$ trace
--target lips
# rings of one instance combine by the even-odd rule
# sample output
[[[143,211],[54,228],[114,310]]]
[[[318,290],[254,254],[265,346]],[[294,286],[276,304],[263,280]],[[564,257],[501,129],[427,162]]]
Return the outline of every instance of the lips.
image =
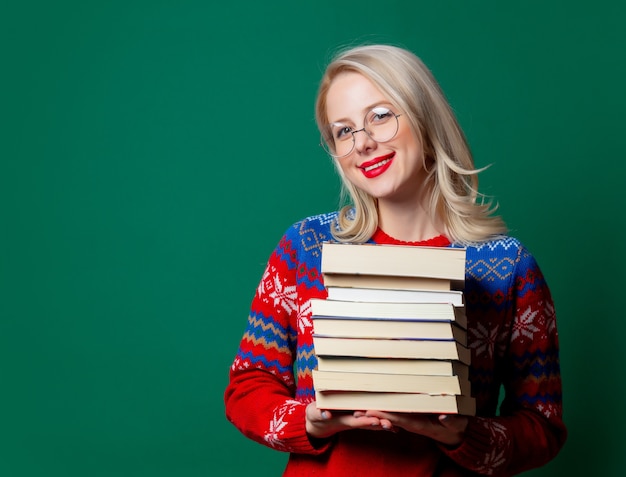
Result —
[[[373,178],[378,176],[385,172],[390,166],[395,155],[395,152],[392,152],[386,155],[377,157],[358,166],[361,170],[365,177],[369,178]]]

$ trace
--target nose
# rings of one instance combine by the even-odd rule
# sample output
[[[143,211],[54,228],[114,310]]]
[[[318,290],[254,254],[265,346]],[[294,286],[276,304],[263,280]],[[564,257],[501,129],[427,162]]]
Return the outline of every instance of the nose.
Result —
[[[368,133],[364,127],[360,129],[352,132],[354,142],[354,146],[357,151],[362,152],[370,150],[376,147],[377,142],[373,140]],[[363,134],[357,134],[361,132]]]

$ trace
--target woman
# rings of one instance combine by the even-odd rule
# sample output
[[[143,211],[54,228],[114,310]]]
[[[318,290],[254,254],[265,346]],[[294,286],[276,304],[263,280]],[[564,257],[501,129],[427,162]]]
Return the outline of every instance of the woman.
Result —
[[[372,44],[341,52],[327,67],[318,92],[316,118],[325,145],[334,162],[353,203],[336,213],[306,218],[289,228],[272,254],[253,301],[247,329],[234,362],[225,396],[227,418],[245,435],[272,448],[291,453],[284,476],[366,476],[431,476],[512,475],[545,464],[557,454],[567,437],[562,419],[561,392],[556,321],[550,291],[532,255],[516,239],[506,236],[504,223],[477,193],[477,172],[463,134],[434,77],[416,56],[402,48]],[[391,413],[376,409],[342,413],[316,408],[311,372],[317,363],[313,347],[309,299],[327,297],[320,271],[321,242],[330,241],[467,247],[465,295],[469,346],[473,352],[470,378],[477,407],[476,417]],[[505,396],[498,413],[500,387]]]

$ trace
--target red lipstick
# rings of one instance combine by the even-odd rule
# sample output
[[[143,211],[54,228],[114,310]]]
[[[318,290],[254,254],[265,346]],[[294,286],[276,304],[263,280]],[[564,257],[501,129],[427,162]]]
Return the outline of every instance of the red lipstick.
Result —
[[[395,152],[392,152],[386,155],[377,157],[358,166],[366,178],[373,178],[377,177],[385,172],[390,166],[395,155]]]

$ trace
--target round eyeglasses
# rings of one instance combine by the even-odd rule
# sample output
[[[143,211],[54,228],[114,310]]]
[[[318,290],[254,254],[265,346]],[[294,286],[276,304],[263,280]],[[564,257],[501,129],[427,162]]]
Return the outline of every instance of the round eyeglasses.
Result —
[[[337,159],[347,156],[353,152],[356,143],[355,134],[363,132],[370,138],[378,143],[382,143],[387,142],[393,139],[397,133],[399,126],[398,117],[402,114],[396,114],[388,108],[383,106],[379,106],[374,108],[365,115],[362,128],[357,130],[346,124],[339,122],[333,123],[329,125],[322,135],[321,145],[329,155]]]

